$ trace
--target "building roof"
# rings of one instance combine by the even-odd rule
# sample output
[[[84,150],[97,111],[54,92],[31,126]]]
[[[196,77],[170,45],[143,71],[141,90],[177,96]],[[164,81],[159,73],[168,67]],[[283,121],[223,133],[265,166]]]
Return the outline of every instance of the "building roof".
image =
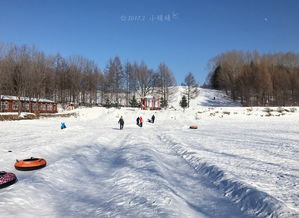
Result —
[[[20,97],[20,100],[23,101],[39,102],[46,103],[54,103],[56,102],[46,99],[40,99],[34,98],[24,97]],[[0,99],[2,100],[6,100],[17,101],[19,100],[17,96],[16,96],[0,95]]]
[[[151,98],[154,98],[154,96],[148,95],[143,97],[144,98],[149,98],[147,99]]]

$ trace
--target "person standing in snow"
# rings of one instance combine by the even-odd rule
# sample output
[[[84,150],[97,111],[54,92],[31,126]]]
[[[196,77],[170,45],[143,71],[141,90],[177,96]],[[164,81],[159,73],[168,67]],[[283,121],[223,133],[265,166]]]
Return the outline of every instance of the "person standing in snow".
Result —
[[[151,121],[153,124],[155,120],[155,116],[153,115],[152,115]]]
[[[139,119],[141,118],[137,117],[136,122],[139,127]]]
[[[142,127],[143,123],[143,120],[141,116],[140,115],[139,121],[140,125],[138,126]]]
[[[121,116],[118,122],[120,125],[120,129],[123,129],[124,123],[123,117]]]

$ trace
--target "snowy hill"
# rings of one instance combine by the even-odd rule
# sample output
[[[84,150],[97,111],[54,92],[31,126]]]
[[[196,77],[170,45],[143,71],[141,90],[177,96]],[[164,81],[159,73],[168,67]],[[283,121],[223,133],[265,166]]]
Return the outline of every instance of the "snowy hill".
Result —
[[[78,117],[0,122],[0,133],[2,137],[0,144],[0,169],[15,173],[19,179],[17,183],[4,189],[0,189],[0,215],[6,217],[79,217],[299,217],[299,190],[298,129],[299,115],[298,108],[244,108],[233,102],[222,92],[202,88],[199,95],[185,112],[179,106],[182,93],[181,87],[177,87],[176,94],[170,103],[169,110],[153,111],[145,111],[135,108],[110,109],[100,108],[85,108],[77,109]],[[48,162],[47,167],[36,171],[21,172],[14,169],[14,160],[32,157],[44,157]],[[155,124],[145,122],[142,129],[135,124],[137,116],[142,116],[145,121],[153,115],[157,116]],[[125,126],[120,132],[117,122],[120,116],[124,116]],[[66,122],[67,128],[61,131],[60,126],[61,121]],[[189,129],[190,125],[198,125],[197,131]]]
[[[190,107],[192,108],[203,107],[230,107],[241,106],[239,103],[232,101],[233,100],[224,93],[224,92],[216,90],[199,88],[199,94],[197,98],[192,100],[190,103]],[[170,103],[170,105],[176,108],[180,108],[179,103],[182,98],[184,91],[184,87],[180,86],[173,88],[176,89],[175,94]]]

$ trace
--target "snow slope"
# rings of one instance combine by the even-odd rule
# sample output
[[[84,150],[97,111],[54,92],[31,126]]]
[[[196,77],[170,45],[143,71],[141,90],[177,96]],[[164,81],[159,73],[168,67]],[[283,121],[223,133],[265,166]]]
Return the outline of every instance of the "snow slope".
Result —
[[[285,111],[275,108],[270,112],[264,108],[242,108],[228,99],[223,93],[211,90],[200,89],[200,96],[191,102],[191,107],[184,112],[178,105],[182,90],[179,86],[171,105],[171,109],[158,111],[143,111],[131,108],[113,109],[98,108],[78,109],[79,116],[75,118],[29,120],[0,122],[0,170],[14,172],[20,180],[15,184],[0,191],[0,217],[79,217],[295,217],[299,216],[299,163],[298,130],[299,112],[289,108]],[[24,159],[32,156],[45,158],[48,162],[47,167],[37,171],[24,172],[16,171],[13,165],[16,159]],[[141,115],[145,119],[150,118],[154,112],[157,122],[153,124],[145,122],[142,129],[135,124],[136,117]],[[125,130],[119,131],[117,123],[120,115],[125,117]],[[60,122],[65,122],[68,128],[60,131]],[[189,125],[198,125],[200,129],[194,130],[188,129]]]
[[[237,102],[233,102],[224,92],[216,90],[199,88],[199,96],[195,99],[190,102],[190,108],[198,109],[198,106],[203,107],[224,107],[222,106],[229,107],[240,107],[241,105]],[[173,92],[175,93],[171,100],[170,105],[170,107],[179,108],[180,108],[179,103],[181,100],[184,94],[184,87],[180,86],[176,87],[173,87],[174,91]]]

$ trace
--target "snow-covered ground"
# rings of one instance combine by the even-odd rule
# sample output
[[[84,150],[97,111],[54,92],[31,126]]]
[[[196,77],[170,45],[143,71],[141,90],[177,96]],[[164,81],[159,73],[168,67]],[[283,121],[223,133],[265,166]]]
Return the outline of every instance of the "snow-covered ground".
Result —
[[[241,108],[222,93],[217,91],[201,89],[199,97],[191,102],[191,107],[184,112],[179,106],[181,91],[180,87],[171,103],[170,110],[152,111],[143,111],[131,108],[113,109],[98,108],[78,109],[79,117],[0,122],[0,169],[15,173],[19,179],[17,183],[0,191],[0,217],[156,217],[299,217],[299,108]],[[32,156],[45,158],[49,164],[44,168],[36,171],[23,172],[14,170],[15,159],[24,159]],[[145,122],[142,129],[135,124],[136,116],[142,116],[146,121],[153,113],[156,117],[156,124]],[[117,122],[121,114],[125,119],[125,128],[120,131]],[[67,126],[65,130],[60,129],[60,122],[65,122]],[[189,129],[189,125],[198,125],[197,131]]]

